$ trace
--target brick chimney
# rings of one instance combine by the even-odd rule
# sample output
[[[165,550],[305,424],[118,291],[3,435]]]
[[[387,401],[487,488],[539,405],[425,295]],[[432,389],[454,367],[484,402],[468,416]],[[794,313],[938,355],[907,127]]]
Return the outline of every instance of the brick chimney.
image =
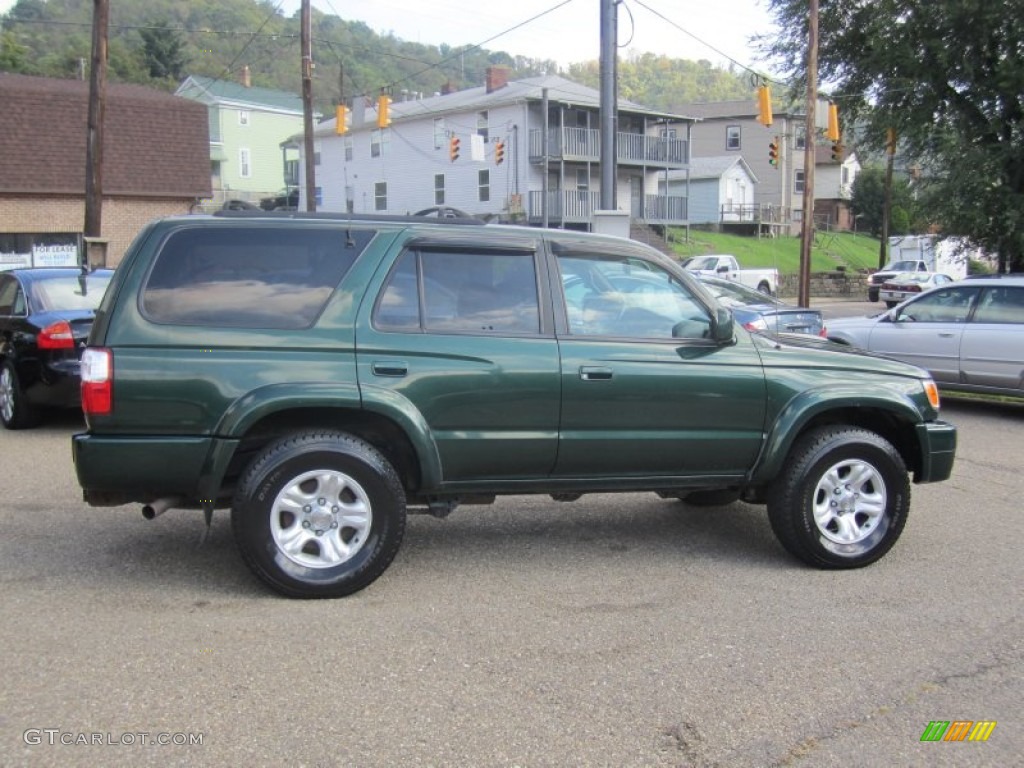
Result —
[[[454,85],[450,80],[445,82],[442,86],[441,91],[441,95],[447,95],[452,93],[456,90]]]
[[[506,86],[508,82],[509,68],[502,66],[491,66],[486,69],[486,92],[491,93]]]
[[[247,64],[242,68],[241,75],[241,84],[246,88],[251,88],[251,77],[250,68]]]

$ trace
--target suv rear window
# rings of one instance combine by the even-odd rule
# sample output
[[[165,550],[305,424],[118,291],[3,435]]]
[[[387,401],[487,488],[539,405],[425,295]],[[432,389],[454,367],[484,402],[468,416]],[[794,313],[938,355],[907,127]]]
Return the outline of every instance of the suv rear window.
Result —
[[[174,232],[163,244],[141,294],[142,313],[153,322],[168,324],[279,329],[297,329],[312,326],[336,287],[375,233],[371,231],[340,232],[336,229],[297,228],[293,226],[277,228],[254,227],[198,228]]]

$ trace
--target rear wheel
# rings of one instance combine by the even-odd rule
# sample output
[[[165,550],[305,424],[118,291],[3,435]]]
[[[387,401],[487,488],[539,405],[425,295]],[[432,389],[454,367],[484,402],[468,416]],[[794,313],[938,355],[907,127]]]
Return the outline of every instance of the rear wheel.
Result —
[[[34,425],[38,420],[38,410],[31,405],[26,399],[13,363],[7,359],[0,367],[0,422],[5,428],[13,430],[26,428]]]
[[[232,528],[243,559],[257,577],[273,589],[292,598],[328,598],[344,596],[365,588],[383,573],[397,553],[404,531],[406,515],[404,491],[393,467],[374,447],[344,432],[318,431],[298,434],[270,445],[253,461],[239,485],[232,509]]]
[[[822,569],[840,569],[862,567],[874,562],[887,553],[899,538],[906,523],[910,496],[909,478],[904,462],[893,446],[878,434],[858,428],[834,426],[813,430],[798,441],[786,462],[786,469],[768,495],[768,513],[772,528],[781,544],[797,558]]]
[[[772,295],[771,287],[767,281],[762,281],[758,286],[758,291],[764,294],[768,295]]]

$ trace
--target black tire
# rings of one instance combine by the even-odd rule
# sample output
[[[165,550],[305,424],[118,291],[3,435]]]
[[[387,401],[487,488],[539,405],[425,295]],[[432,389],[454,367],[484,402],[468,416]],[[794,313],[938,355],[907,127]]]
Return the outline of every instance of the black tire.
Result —
[[[772,291],[769,282],[763,281],[758,285],[757,290],[761,293],[770,296],[772,295]]]
[[[868,288],[868,301],[873,303],[879,300],[879,288]]]
[[[0,368],[0,421],[6,429],[13,430],[22,429],[34,426],[39,420],[39,411],[27,401],[14,365],[9,360],[5,360]]]
[[[344,432],[315,431],[292,435],[269,445],[250,464],[237,488],[232,509],[232,529],[244,562],[262,582],[283,595],[299,598],[336,598],[364,589],[384,572],[398,551],[404,532],[406,516],[405,494],[395,469],[374,447]]]
[[[885,303],[886,307],[890,309],[895,307],[897,306],[899,302],[895,301],[886,301]]]
[[[898,540],[906,523],[910,499],[910,482],[903,459],[889,442],[875,433],[855,427],[831,426],[813,430],[798,440],[787,459],[785,472],[777,479],[768,496],[768,514],[772,529],[785,550],[808,564],[824,569],[846,569],[866,566],[884,556]]]

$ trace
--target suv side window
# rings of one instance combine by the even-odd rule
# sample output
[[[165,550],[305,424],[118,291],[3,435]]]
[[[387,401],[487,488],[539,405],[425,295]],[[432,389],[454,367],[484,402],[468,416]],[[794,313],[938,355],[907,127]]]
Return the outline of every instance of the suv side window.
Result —
[[[570,334],[652,338],[706,338],[711,324],[707,311],[679,279],[655,262],[617,254],[584,255],[574,253],[559,255],[558,262],[561,273]]]
[[[296,329],[311,327],[336,287],[375,233],[371,231],[341,232],[335,229],[254,227],[195,228],[176,231],[163,243],[141,294],[141,312],[155,323],[245,328]]]
[[[374,312],[373,324],[381,330],[405,331],[534,334],[540,331],[540,315],[534,254],[525,252],[489,252],[481,253],[424,249],[404,252],[390,275]]]
[[[973,319],[975,323],[1024,324],[1024,288],[1007,286],[996,288],[988,288],[983,295]]]

